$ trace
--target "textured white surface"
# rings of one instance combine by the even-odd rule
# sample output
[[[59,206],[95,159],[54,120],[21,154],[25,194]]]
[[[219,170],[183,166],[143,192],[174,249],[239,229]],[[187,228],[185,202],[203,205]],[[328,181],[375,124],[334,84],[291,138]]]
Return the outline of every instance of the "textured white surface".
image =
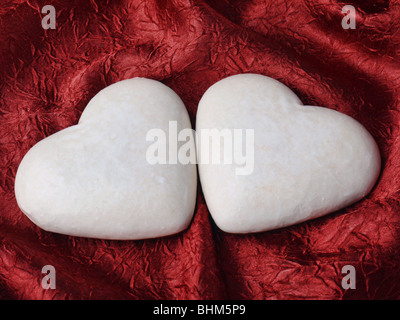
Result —
[[[264,76],[251,74],[241,74],[223,79],[209,88],[200,101],[197,114],[196,129],[197,133],[203,129],[254,129],[255,142],[254,159],[254,172],[250,175],[235,175],[235,164],[199,164],[199,171],[202,187],[209,210],[217,226],[228,233],[246,233],[266,231],[291,225],[327,214],[347,206],[364,197],[372,188],[376,181],[380,171],[380,157],[378,148],[373,138],[362,125],[350,117],[330,109],[303,105],[296,95],[288,88],[276,80]]]
[[[89,103],[83,113],[78,124],[50,136],[33,146],[23,159],[18,169],[15,185],[15,194],[19,207],[34,223],[46,230],[69,235],[109,239],[138,239],[158,237],[173,234],[185,229],[191,221],[196,199],[197,174],[195,164],[151,165],[146,161],[146,151],[151,142],[146,141],[146,133],[153,128],[159,128],[168,133],[169,121],[177,121],[178,130],[191,127],[186,108],[180,98],[169,88],[157,81],[141,78],[135,78],[116,83],[100,91]]]

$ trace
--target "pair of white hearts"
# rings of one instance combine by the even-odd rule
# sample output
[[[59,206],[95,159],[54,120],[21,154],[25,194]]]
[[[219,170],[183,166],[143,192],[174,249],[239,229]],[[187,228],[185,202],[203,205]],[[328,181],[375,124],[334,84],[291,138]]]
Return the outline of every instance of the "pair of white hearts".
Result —
[[[134,78],[116,83],[102,90],[90,101],[77,124],[50,136],[33,146],[19,165],[15,183],[15,194],[19,207],[38,226],[49,231],[76,236],[119,240],[153,238],[177,233],[188,227],[193,215],[196,199],[197,177],[196,164],[150,165],[145,156],[149,145],[145,134],[155,127],[168,132],[169,121],[177,121],[178,131],[191,127],[186,108],[174,91],[157,81],[141,78]],[[378,178],[380,167],[380,155],[375,141],[363,126],[349,116],[326,108],[305,106],[291,90],[279,82],[268,77],[254,74],[241,74],[223,79],[209,88],[200,101],[197,114],[196,129],[254,129],[254,172],[249,175],[235,175],[235,164],[199,164],[200,179],[207,204],[215,223],[224,231],[234,233],[246,233],[266,231],[291,225],[327,214],[357,201],[370,191]]]

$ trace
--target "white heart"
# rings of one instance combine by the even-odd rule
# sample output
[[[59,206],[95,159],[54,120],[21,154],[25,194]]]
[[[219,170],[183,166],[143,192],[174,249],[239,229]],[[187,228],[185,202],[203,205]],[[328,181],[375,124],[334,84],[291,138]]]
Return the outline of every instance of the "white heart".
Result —
[[[146,136],[147,132],[156,128],[168,133],[169,121],[177,121],[178,130],[191,127],[186,108],[174,91],[157,81],[143,78],[135,78],[116,83],[100,91],[89,103],[82,114],[79,124],[65,129],[37,143],[25,156],[18,169],[15,184],[15,194],[19,207],[33,222],[45,230],[76,236],[109,239],[139,239],[159,237],[176,233],[186,229],[193,215],[196,196],[197,176],[195,164],[153,165],[146,160],[146,151],[149,146]]]
[[[218,227],[227,232],[236,233],[248,233],[266,231],[291,225],[321,216],[347,206],[364,197],[372,188],[376,181],[380,171],[380,157],[378,148],[373,138],[360,123],[348,116],[333,110],[321,107],[304,106],[296,95],[288,88],[279,82],[266,76],[251,74],[243,74],[226,78],[211,86],[203,96],[199,104],[196,123],[197,136],[201,136],[204,129],[230,130],[239,129],[254,129],[254,169],[251,174],[239,175],[237,161],[230,164],[204,164],[199,156],[199,174],[206,202],[213,218]],[[208,149],[200,138],[198,145],[200,156]],[[218,150],[223,151],[223,143]],[[243,142],[246,135],[243,130]]]

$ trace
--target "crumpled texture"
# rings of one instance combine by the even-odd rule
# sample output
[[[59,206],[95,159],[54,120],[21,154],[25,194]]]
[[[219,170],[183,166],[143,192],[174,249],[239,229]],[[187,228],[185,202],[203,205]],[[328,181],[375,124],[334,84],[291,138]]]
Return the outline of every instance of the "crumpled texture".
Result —
[[[396,1],[365,1],[339,2],[332,0],[219,0],[143,0],[80,0],[70,1],[4,0],[0,8],[0,299],[395,299],[400,298],[400,160],[399,115],[400,105],[400,4]],[[318,219],[276,231],[247,235],[226,234],[217,228],[209,214],[200,187],[193,221],[185,232],[165,238],[140,241],[109,241],[66,236],[40,230],[18,208],[14,194],[14,178],[21,159],[34,144],[47,136],[76,123],[89,100],[101,89],[117,81],[138,76],[159,80],[177,92],[185,103],[194,124],[198,102],[207,88],[224,77],[245,72],[264,74],[282,82],[296,92],[304,104],[324,106],[348,114],[362,123],[376,139],[382,155],[382,172],[376,187],[366,198],[347,208]],[[52,4],[57,11],[56,30],[43,30],[41,7]],[[43,265],[53,265],[56,270],[56,289],[44,290],[41,285]],[[356,8],[356,29],[343,29],[341,23],[345,3]],[[356,271],[356,289],[342,289],[342,268],[352,264]]]

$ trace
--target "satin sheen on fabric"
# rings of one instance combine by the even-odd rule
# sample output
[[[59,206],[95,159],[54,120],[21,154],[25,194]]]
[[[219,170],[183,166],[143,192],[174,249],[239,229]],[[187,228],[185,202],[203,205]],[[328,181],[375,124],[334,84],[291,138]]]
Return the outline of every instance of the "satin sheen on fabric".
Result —
[[[260,1],[235,0],[215,1],[196,0],[156,1],[51,1],[57,12],[56,29],[43,30],[41,9],[48,2],[8,0],[1,4],[0,105],[0,298],[5,299],[364,299],[400,298],[400,194],[400,141],[399,137],[400,99],[400,65],[398,57],[400,48],[400,7],[397,1],[346,1],[356,8],[356,29],[343,30],[341,22],[343,3],[330,0]],[[83,109],[93,96],[107,85],[133,77],[145,77],[161,81],[175,91],[186,105],[193,126],[199,101],[205,90],[219,80],[238,73],[258,73],[274,78],[291,88],[305,104],[322,106],[343,112],[363,124],[378,143],[382,158],[382,172],[377,184],[367,198],[334,214],[284,229],[252,235],[232,235],[220,231],[211,219],[199,187],[195,215],[190,227],[183,233],[165,238],[140,241],[108,241],[65,236],[40,230],[19,210],[14,195],[14,181],[17,168],[24,155],[36,142],[64,128],[76,124]],[[56,289],[43,290],[41,269],[47,265],[55,266],[56,274]],[[356,289],[342,289],[342,267],[353,265],[356,272]]]

